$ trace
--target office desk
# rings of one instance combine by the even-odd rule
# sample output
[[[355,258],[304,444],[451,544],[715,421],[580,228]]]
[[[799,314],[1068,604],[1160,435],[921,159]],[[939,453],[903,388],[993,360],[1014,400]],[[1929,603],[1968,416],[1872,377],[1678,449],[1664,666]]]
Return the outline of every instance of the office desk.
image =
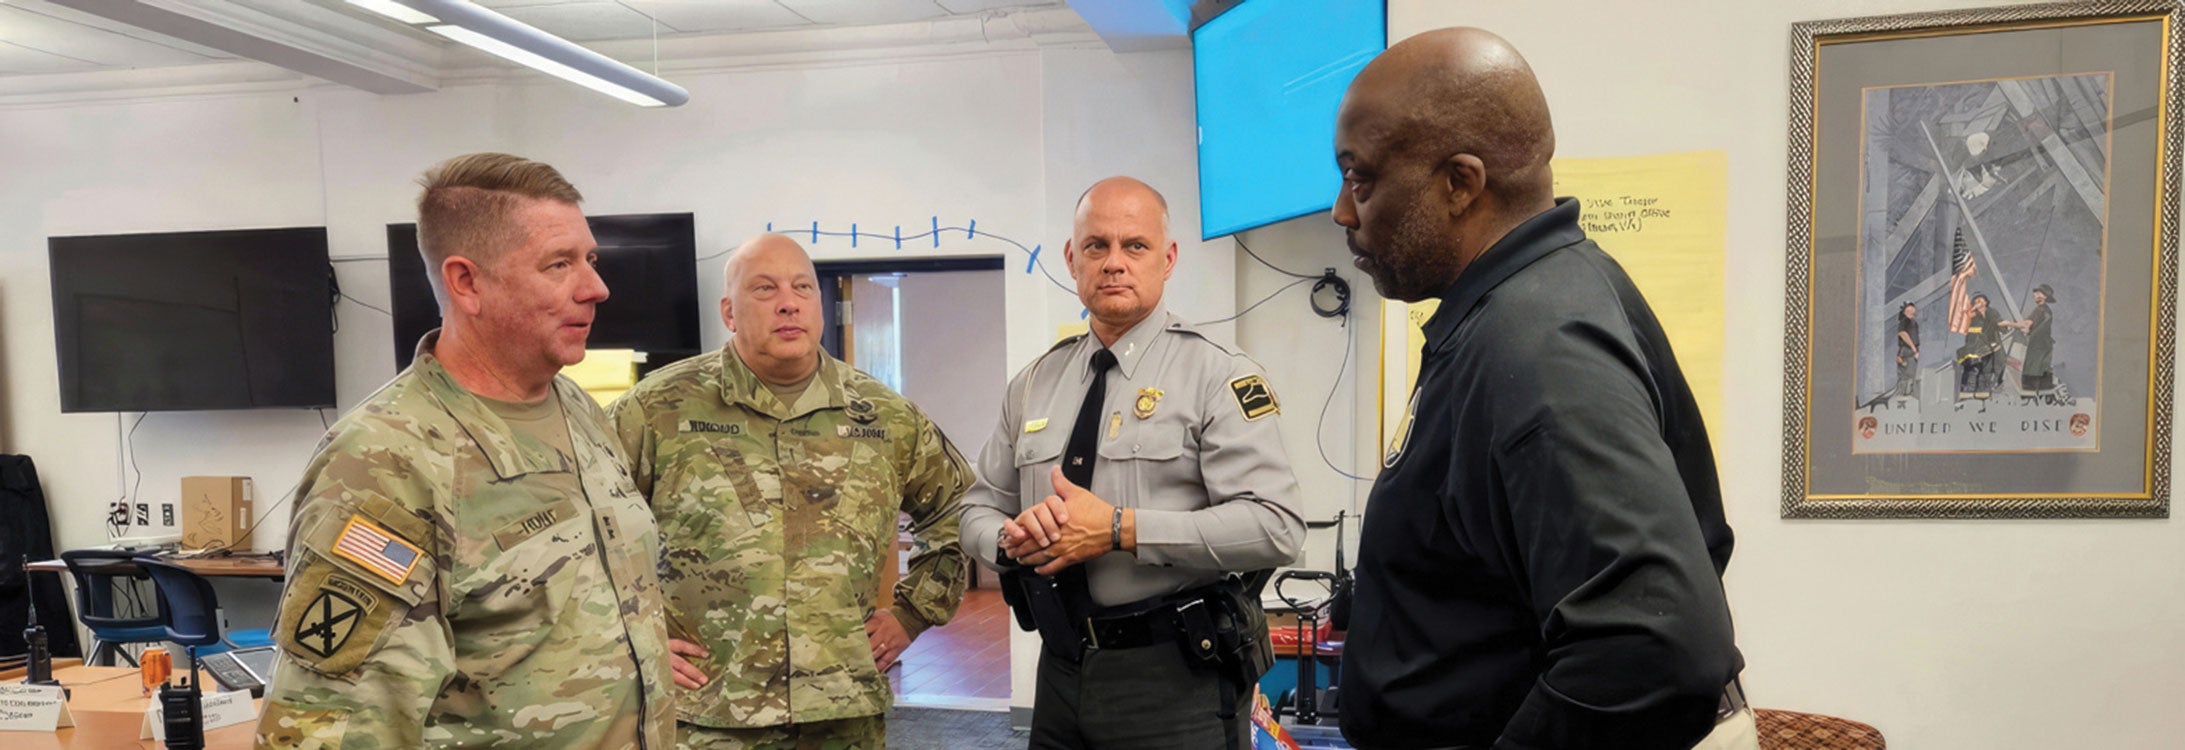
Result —
[[[227,557],[176,559],[165,558],[205,577],[228,577],[261,578],[279,580],[285,578],[285,567],[283,563],[269,554],[252,553],[232,555]],[[46,572],[67,573],[67,568],[63,560],[53,559],[29,563],[25,569],[34,572]],[[125,566],[115,565],[117,569]]]
[[[55,678],[72,691],[68,705],[77,726],[52,733],[0,732],[0,742],[12,750],[38,750],[92,748],[161,748],[161,743],[137,739],[145,710],[153,698],[142,694],[139,673],[136,668],[75,666],[55,670]],[[252,748],[255,721],[206,731],[206,749],[211,750],[246,750]],[[209,673],[200,672],[203,684],[209,688],[217,685]],[[262,701],[254,701],[254,706],[262,710]]]

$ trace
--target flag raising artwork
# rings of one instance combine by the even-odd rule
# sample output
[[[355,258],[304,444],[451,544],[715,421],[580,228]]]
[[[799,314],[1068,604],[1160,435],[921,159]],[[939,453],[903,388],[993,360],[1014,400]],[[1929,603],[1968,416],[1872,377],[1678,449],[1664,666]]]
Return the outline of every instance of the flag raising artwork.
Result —
[[[1970,281],[1977,269],[1977,264],[1964,239],[1962,231],[1954,233],[1952,254],[1953,274],[1951,281],[1948,313],[1949,329],[1952,333],[1961,334],[1966,333],[1972,312],[1971,297],[1968,289]]]

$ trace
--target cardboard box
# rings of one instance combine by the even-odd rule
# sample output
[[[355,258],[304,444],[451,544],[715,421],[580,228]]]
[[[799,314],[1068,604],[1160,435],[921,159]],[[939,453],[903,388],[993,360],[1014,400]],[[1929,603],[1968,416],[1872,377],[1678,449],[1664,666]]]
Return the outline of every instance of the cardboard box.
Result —
[[[186,549],[220,548],[249,549],[249,543],[243,536],[249,528],[253,519],[255,492],[252,480],[247,477],[196,476],[181,478],[182,527],[182,546]]]

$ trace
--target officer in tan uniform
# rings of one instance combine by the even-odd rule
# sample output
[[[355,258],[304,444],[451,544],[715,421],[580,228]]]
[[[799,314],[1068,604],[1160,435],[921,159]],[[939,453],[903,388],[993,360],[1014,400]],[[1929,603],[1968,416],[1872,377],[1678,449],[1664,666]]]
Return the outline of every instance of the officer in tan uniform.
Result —
[[[1243,748],[1251,687],[1270,658],[1255,589],[1236,576],[1294,562],[1304,533],[1294,479],[1277,428],[1279,404],[1256,362],[1206,337],[1160,306],[1163,287],[1174,267],[1178,247],[1169,239],[1165,199],[1137,179],[1117,177],[1097,183],[1080,198],[1066,258],[1090,317],[1090,334],[1066,339],[1015,377],[1008,387],[1000,423],[978,459],[980,482],[966,498],[962,532],[965,548],[1006,574],[1003,588],[1022,625],[1039,629],[1043,642],[1031,742],[1033,748]]]
[[[419,208],[419,241],[446,323],[420,341],[413,364],[333,426],[297,488],[285,584],[274,634],[284,656],[267,692],[257,734],[258,747],[371,749],[500,745],[560,748],[666,748],[674,740],[663,602],[656,574],[659,533],[627,473],[601,409],[558,369],[581,360],[595,307],[609,293],[593,268],[596,244],[578,205],[582,196],[550,166],[503,154],[474,154],[445,161],[426,173]]]
[[[968,464],[925,414],[892,389],[820,349],[822,320],[815,269],[802,248],[786,236],[767,234],[738,247],[727,260],[721,313],[732,339],[722,350],[672,364],[647,377],[610,408],[641,493],[648,497],[666,537],[664,584],[668,598],[685,748],[879,750],[885,742],[884,715],[894,697],[884,674],[918,633],[951,619],[963,597],[966,559],[956,540],[960,498],[974,480]],[[877,606],[881,564],[893,565],[898,512],[910,515],[918,547],[887,608]]]

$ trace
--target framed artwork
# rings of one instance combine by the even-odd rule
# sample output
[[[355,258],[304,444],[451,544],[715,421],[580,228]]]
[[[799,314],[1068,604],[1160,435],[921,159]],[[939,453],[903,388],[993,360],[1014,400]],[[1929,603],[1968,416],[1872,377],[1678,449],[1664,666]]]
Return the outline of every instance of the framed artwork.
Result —
[[[2180,12],[2176,0],[2118,0],[1819,21],[1794,25],[1791,91],[1783,516],[1794,518],[1942,517],[1946,518],[2167,517],[2168,497],[2179,153]]]

